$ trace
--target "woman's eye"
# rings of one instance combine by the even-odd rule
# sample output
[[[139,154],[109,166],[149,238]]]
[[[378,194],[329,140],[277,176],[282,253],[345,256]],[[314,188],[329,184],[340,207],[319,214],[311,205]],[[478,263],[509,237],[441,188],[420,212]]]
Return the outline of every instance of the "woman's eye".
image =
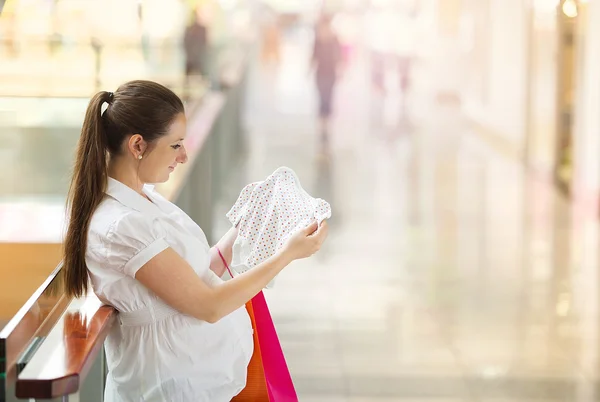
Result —
[[[171,146],[171,147],[176,150],[180,148],[182,146],[179,144],[178,144]]]

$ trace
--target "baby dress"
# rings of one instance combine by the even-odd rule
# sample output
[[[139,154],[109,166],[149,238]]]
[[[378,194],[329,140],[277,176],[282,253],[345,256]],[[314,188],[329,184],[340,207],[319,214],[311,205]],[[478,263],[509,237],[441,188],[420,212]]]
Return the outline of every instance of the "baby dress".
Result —
[[[285,167],[280,167],[264,181],[252,183],[244,187],[237,201],[226,215],[232,225],[237,226],[239,231],[238,236],[233,246],[233,257],[231,265],[232,270],[239,274],[247,271],[275,254],[289,238],[293,234],[316,220],[320,224],[323,220],[331,217],[331,209],[329,203],[321,199],[312,197],[303,189],[297,176],[292,169]],[[269,283],[268,288],[273,286],[274,280]]]

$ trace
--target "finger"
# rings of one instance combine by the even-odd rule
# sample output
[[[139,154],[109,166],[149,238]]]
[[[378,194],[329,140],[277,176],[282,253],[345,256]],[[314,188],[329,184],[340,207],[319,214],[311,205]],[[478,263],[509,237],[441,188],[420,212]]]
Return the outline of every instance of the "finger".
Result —
[[[319,224],[317,228],[310,236],[313,241],[318,242],[321,231],[322,230],[320,225]]]
[[[328,225],[326,222],[323,222],[319,228],[316,234],[316,236],[319,242],[319,244],[322,244],[326,238],[329,230]]]
[[[315,221],[314,221],[305,228],[305,234],[308,235],[312,235],[314,232],[318,230],[318,223]]]
[[[328,230],[323,230],[322,233],[319,234],[318,239],[319,245],[322,245],[325,241],[328,235]]]
[[[317,235],[318,235],[323,232],[327,232],[328,230],[328,224],[324,219],[319,226],[318,230],[317,231]]]

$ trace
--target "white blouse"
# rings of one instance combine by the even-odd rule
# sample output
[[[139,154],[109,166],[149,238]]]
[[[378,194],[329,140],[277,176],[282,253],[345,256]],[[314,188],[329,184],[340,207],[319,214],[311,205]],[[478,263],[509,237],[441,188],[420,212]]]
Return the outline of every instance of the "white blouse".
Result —
[[[107,195],[93,215],[88,236],[86,262],[95,294],[104,302],[115,307],[119,312],[119,325],[114,326],[105,343],[105,349],[109,371],[105,391],[105,402],[229,401],[245,387],[247,367],[253,351],[252,326],[244,306],[216,323],[211,324],[180,313],[169,306],[134,278],[137,270],[163,250],[170,247],[189,263],[195,271],[210,287],[222,281],[210,269],[209,245],[201,228],[185,213],[154,190],[153,186],[145,185],[144,190],[150,201],[119,181],[109,178]]]

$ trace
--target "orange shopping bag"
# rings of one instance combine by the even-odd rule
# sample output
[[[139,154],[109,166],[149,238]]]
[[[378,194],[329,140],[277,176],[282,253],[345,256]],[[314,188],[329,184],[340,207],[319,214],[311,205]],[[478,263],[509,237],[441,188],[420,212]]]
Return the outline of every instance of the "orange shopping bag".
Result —
[[[246,302],[246,308],[251,319],[254,332],[253,336],[254,340],[254,350],[247,371],[247,380],[246,387],[237,396],[232,399],[232,402],[262,402],[269,401],[269,397],[265,377],[264,369],[256,325],[252,301]]]
[[[299,402],[293,383],[263,292],[261,291],[253,299],[246,303],[246,308],[251,319],[253,330],[254,351],[247,369],[247,385],[237,396],[232,399],[233,402]],[[226,261],[218,248],[216,248],[231,278],[233,276]]]

